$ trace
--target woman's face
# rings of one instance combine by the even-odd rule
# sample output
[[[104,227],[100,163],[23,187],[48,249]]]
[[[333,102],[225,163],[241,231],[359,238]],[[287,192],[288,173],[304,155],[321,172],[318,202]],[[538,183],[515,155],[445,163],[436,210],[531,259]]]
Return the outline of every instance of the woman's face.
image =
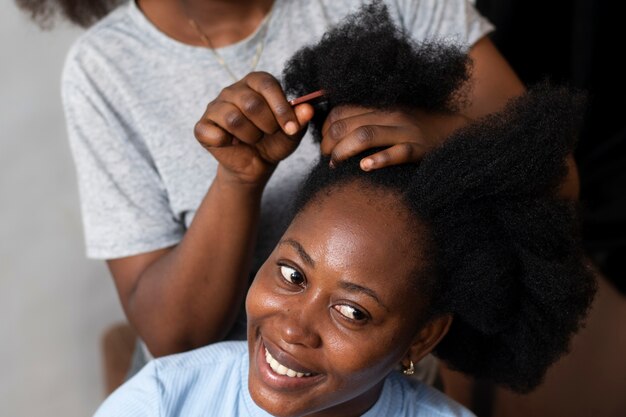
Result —
[[[376,191],[363,195],[353,183],[332,190],[332,194],[313,200],[294,220],[271,255],[259,271],[247,297],[248,333],[250,356],[249,388],[254,401],[271,414],[279,416],[341,416],[360,415],[374,404],[379,395],[385,376],[403,360],[415,339],[423,313],[414,275],[420,264],[415,235],[419,230],[401,202],[390,193]]]

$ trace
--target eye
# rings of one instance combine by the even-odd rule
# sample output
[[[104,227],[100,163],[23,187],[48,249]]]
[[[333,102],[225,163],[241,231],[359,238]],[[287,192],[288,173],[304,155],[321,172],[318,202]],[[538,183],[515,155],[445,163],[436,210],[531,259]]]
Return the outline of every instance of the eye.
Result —
[[[343,305],[336,305],[332,307],[342,315],[347,318],[354,321],[362,321],[368,318],[366,314],[362,311],[349,305],[341,304]]]
[[[305,282],[305,278],[300,272],[293,268],[285,265],[281,265],[280,268],[280,272],[284,279],[290,283],[298,286],[302,286]]]

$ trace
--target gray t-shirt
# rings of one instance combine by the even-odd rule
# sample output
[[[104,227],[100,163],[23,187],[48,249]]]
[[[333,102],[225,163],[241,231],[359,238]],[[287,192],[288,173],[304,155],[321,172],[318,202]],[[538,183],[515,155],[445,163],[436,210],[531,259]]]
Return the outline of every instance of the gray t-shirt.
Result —
[[[210,101],[233,80],[208,49],[186,45],[169,38],[149,22],[132,0],[117,9],[82,35],[68,54],[62,80],[62,91],[70,141],[77,169],[87,251],[88,257],[109,259],[139,254],[173,245],[180,241],[215,176],[217,164],[211,155],[196,142],[192,128]],[[266,36],[264,49],[256,68],[279,76],[286,60],[300,47],[317,41],[327,27],[358,8],[364,2],[359,0],[275,0],[265,35],[261,29],[240,42],[220,49],[219,53],[240,78],[247,74],[262,36]],[[466,0],[386,0],[392,17],[417,40],[444,39],[470,46],[493,28]],[[267,186],[263,199],[258,243],[253,265],[255,269],[264,261],[286,226],[288,210],[299,182],[320,152],[307,136],[293,155],[281,162]]]

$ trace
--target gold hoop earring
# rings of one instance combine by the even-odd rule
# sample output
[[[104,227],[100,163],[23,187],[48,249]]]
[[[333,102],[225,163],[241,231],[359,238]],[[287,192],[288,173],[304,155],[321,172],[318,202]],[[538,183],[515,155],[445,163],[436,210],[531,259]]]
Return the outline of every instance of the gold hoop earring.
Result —
[[[411,359],[409,365],[409,366],[404,368],[402,372],[403,372],[404,375],[410,376],[414,374],[415,372],[414,364]]]

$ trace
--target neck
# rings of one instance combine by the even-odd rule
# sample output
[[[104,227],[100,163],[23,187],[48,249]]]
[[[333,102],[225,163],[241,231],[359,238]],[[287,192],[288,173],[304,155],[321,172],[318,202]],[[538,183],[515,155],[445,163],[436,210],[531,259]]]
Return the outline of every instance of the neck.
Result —
[[[213,47],[217,48],[227,46],[242,40],[254,32],[261,23],[273,5],[274,0],[248,0],[244,1],[224,0],[136,0],[139,7],[148,19],[158,28],[167,35],[181,42],[196,46],[204,46],[196,31],[189,25],[189,19],[193,19],[202,30],[211,40]]]

